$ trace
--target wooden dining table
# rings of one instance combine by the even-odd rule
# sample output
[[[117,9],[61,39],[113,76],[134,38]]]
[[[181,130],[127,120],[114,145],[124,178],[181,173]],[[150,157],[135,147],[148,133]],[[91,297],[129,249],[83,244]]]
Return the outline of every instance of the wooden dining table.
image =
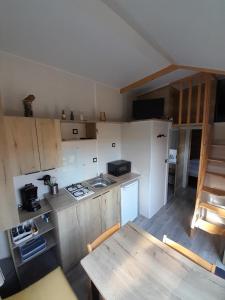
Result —
[[[211,299],[220,300],[225,299],[225,280],[204,269],[180,254],[133,223],[128,223],[91,253],[81,260],[81,264],[88,275],[90,279],[104,299],[109,300],[113,299],[119,300],[164,299],[183,299],[206,300]]]

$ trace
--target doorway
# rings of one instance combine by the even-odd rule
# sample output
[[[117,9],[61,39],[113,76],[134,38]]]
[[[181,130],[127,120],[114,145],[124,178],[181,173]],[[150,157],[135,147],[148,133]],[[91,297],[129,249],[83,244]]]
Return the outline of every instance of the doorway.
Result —
[[[197,189],[198,174],[200,157],[201,144],[201,140],[202,130],[199,128],[183,128],[179,130],[179,138],[177,152],[176,174],[175,183],[175,193],[179,193],[180,191],[189,187],[195,190]]]

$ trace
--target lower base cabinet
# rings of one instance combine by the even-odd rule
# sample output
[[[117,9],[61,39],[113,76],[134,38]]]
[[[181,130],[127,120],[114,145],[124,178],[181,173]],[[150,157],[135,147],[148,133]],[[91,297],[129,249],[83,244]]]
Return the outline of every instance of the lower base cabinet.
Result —
[[[120,221],[120,190],[118,186],[98,196],[90,199],[83,200],[71,206],[56,212],[55,213],[55,223],[57,230],[58,249],[60,261],[64,271],[67,272],[79,262],[87,253],[87,244],[94,240],[103,232]]]
[[[118,223],[120,223],[120,190],[119,188],[115,188],[108,191],[101,196],[101,224],[102,232],[103,232],[114,225]]]

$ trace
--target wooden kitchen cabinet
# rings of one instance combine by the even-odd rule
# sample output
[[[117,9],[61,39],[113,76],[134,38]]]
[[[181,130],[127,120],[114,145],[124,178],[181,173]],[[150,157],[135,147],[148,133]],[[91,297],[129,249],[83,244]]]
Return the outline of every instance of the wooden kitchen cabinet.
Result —
[[[1,102],[1,97],[0,99],[0,230],[5,230],[10,228],[14,226],[19,223],[19,218],[18,211],[15,199],[13,180],[13,178],[10,161],[9,151],[10,149],[6,133],[2,107]]]
[[[117,187],[108,191],[101,196],[101,222],[102,232],[103,232],[114,225],[118,223],[120,223],[120,191],[118,187]]]
[[[55,119],[36,119],[36,124],[38,143],[39,152],[40,158],[40,162],[41,170],[46,170],[55,168],[61,166],[62,162],[61,145],[61,140],[60,121]]]
[[[35,118],[14,117],[10,117],[6,116],[4,119],[6,134],[9,146],[9,153],[12,166],[12,171],[14,176],[40,171],[40,164],[37,139]]]
[[[107,229],[120,221],[120,206],[119,187],[116,187],[96,197],[83,200],[73,205],[61,210],[55,212],[55,219],[59,249],[59,254],[62,266],[65,272],[72,268],[75,264],[79,263],[80,259],[87,255],[87,244],[93,241],[103,232]]]
[[[57,231],[58,247],[61,264],[65,272],[66,272],[70,269],[78,262],[82,255],[81,248],[80,240],[81,240],[79,227],[78,220],[76,216],[76,206],[75,205],[59,211],[55,214],[55,220]]]
[[[61,166],[62,161],[61,144],[61,140],[60,121],[55,119],[41,119],[22,117],[18,117],[4,116],[4,128],[9,148],[9,155],[12,168],[12,174],[15,176],[37,172],[41,170],[47,170]]]
[[[99,196],[94,198],[85,200],[80,202],[76,207],[77,209],[76,213],[77,215],[80,233],[80,243],[82,251],[82,257],[84,257],[87,253],[87,244],[94,240],[102,233],[101,222],[101,196]]]

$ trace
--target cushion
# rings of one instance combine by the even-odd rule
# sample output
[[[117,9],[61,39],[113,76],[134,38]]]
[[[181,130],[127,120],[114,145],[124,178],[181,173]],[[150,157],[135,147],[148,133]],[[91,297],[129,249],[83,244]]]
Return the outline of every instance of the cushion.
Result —
[[[14,295],[5,299],[10,300],[63,300],[61,299],[70,300],[77,300],[77,298],[69,284],[67,280],[60,267],[59,267],[41,279],[30,286]]]

